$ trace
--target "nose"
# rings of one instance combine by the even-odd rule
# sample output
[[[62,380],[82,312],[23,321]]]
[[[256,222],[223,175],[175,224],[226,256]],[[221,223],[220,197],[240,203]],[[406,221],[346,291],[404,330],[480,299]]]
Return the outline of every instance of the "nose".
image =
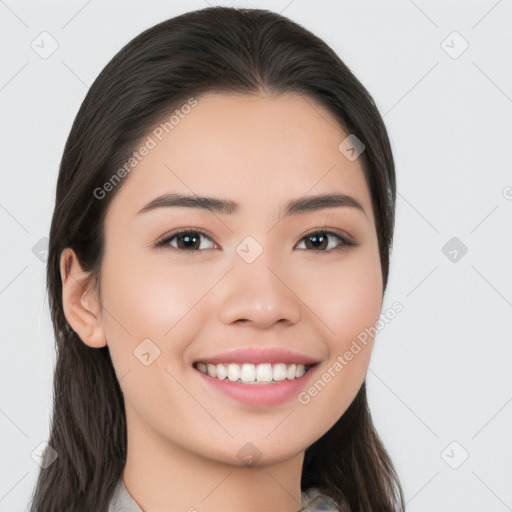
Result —
[[[294,324],[300,321],[301,315],[301,301],[294,291],[289,273],[281,272],[270,268],[266,259],[262,257],[250,264],[243,262],[238,262],[233,270],[226,276],[224,284],[224,293],[219,312],[220,320],[227,325],[237,322],[247,324],[259,329],[267,329],[278,323],[285,324]]]

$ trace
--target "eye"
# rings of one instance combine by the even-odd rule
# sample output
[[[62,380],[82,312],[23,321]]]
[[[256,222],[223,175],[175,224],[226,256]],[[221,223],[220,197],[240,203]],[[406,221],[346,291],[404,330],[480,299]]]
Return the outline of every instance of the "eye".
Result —
[[[204,233],[200,231],[186,230],[187,229],[174,232],[155,243],[155,247],[170,246],[179,250],[191,251],[204,250],[199,248],[201,238],[205,238],[211,241],[211,239]],[[177,243],[172,243],[175,239]]]
[[[338,250],[346,248],[348,246],[354,246],[357,244],[345,236],[332,231],[315,231],[306,235],[296,247],[305,240],[306,249],[312,248],[316,252],[329,252],[332,250]],[[333,246],[329,244],[329,239],[338,239],[341,243]],[[310,243],[308,248],[308,240]]]
[[[196,252],[218,247],[212,241],[210,237],[201,231],[182,229],[165,236],[165,237],[154,244],[155,247],[171,247],[179,250]],[[355,246],[357,244],[344,235],[331,231],[314,231],[302,238],[297,247],[305,240],[305,248],[317,252],[328,252],[343,249],[349,246]],[[213,247],[200,248],[201,242],[201,237],[213,243]],[[328,242],[336,238],[340,243],[334,246]]]

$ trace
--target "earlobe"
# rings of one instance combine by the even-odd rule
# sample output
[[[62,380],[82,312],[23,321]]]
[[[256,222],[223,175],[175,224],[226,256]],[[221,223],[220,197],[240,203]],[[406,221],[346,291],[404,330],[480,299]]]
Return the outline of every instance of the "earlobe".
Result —
[[[64,314],[71,327],[78,335],[85,344],[93,348],[99,348],[107,345],[101,322],[101,305],[94,286],[94,281],[90,273],[83,270],[74,251],[70,248],[65,248],[62,252],[60,258],[60,270],[62,285],[62,298]]]

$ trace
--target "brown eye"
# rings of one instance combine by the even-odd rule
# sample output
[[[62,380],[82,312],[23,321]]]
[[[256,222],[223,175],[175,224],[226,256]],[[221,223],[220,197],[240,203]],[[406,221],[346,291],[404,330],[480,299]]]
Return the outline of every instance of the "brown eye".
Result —
[[[217,247],[212,241],[211,238],[201,231],[187,230],[180,230],[167,235],[161,240],[155,243],[155,247],[169,247],[181,251],[198,252]],[[333,250],[337,250],[356,245],[356,244],[346,237],[335,232],[329,231],[316,231],[306,235],[296,247],[305,240],[305,249],[316,252],[330,252]],[[209,240],[213,245],[213,247],[201,247],[203,239]]]
[[[307,234],[301,241],[305,240],[305,249],[312,250],[318,252],[329,252],[330,250],[341,249],[347,246],[356,245],[347,238],[341,235],[331,231],[317,231]],[[341,242],[336,245],[329,244],[331,239],[336,239]]]
[[[202,238],[206,238],[208,240],[212,241],[207,235],[199,231],[185,230],[181,230],[170,234],[160,241],[155,244],[156,247],[162,247],[169,246],[178,250],[187,251],[200,251],[209,248],[200,248]],[[176,243],[172,242],[176,239]]]

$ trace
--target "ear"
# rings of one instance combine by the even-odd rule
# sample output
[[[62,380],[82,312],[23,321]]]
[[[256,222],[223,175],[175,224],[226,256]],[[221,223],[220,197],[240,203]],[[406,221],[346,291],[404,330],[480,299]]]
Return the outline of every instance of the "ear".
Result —
[[[60,258],[60,272],[62,284],[62,298],[64,314],[71,327],[78,335],[85,344],[93,348],[99,348],[107,345],[101,322],[101,309],[100,299],[95,288],[95,282],[90,273],[83,270],[74,251],[70,248],[65,248],[62,252]]]

